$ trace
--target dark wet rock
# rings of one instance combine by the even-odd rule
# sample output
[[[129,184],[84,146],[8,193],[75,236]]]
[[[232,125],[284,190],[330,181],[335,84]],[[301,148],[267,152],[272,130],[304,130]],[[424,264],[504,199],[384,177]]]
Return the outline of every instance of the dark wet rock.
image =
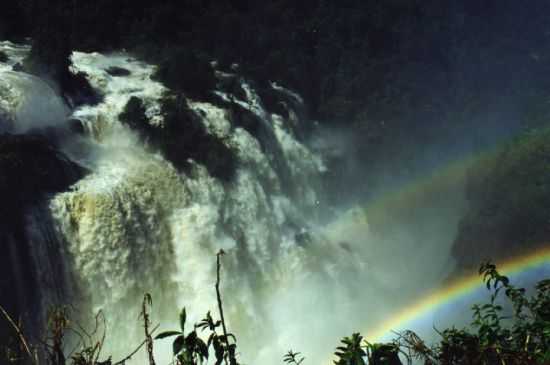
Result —
[[[132,96],[127,103],[123,111],[119,116],[119,120],[124,124],[128,125],[131,129],[137,132],[144,140],[149,141],[156,138],[157,131],[150,125],[149,120],[146,115],[146,109],[141,99],[135,96]]]
[[[189,49],[175,48],[164,60],[160,62],[158,69],[152,78],[161,82],[169,88],[177,92],[182,92],[191,98],[203,100],[209,96],[215,88],[217,81],[214,70],[209,59],[202,55]]]
[[[188,159],[194,160],[206,166],[206,167],[212,175],[224,181],[231,180],[236,169],[236,159],[233,153],[223,142],[213,135],[209,134],[198,116],[195,112],[188,108],[186,101],[180,97],[170,97],[165,99],[162,108],[165,124],[161,131],[162,136],[161,139],[165,156],[177,165],[184,168],[188,166]]]
[[[113,66],[108,68],[105,71],[110,75],[116,77],[122,77],[131,75],[131,74],[130,70],[121,67]]]
[[[269,115],[264,119],[241,104],[237,102],[237,98],[233,99],[234,95],[230,93],[229,100],[218,96],[213,103],[229,111],[232,126],[243,128],[258,140],[263,152],[265,153],[274,169],[277,171],[282,181],[283,189],[291,195],[294,188],[290,183],[290,170],[287,161],[285,160],[283,150],[274,134]],[[244,98],[239,101],[245,102]],[[238,87],[242,90],[242,86]]]
[[[246,100],[247,96],[245,91],[242,87],[242,82],[241,77],[235,74],[226,74],[220,73],[218,77],[217,76],[218,81],[217,85],[219,90],[228,94],[240,100]]]
[[[102,96],[91,86],[84,72],[79,72],[66,78],[65,82],[62,85],[62,91],[66,98],[69,100],[73,107],[85,104],[95,105],[102,101]]]
[[[77,119],[70,119],[67,121],[68,127],[68,129],[73,133],[79,135],[84,135],[85,133],[85,129],[83,124],[81,120]]]
[[[258,116],[254,113],[240,105],[234,102],[225,102],[225,108],[230,111],[230,115],[231,121],[233,126],[242,128],[249,132],[252,136],[258,137],[262,134],[261,130],[267,126],[263,125],[265,122]]]
[[[208,133],[197,114],[188,107],[185,98],[181,96],[172,95],[165,98],[162,105],[162,112],[164,116],[164,126],[152,126],[147,118],[142,100],[136,97],[132,97],[119,117],[121,121],[139,134],[142,139],[152,147],[161,151],[165,158],[173,163],[177,168],[188,171],[191,166],[190,159],[204,165],[212,175],[224,181],[229,181],[233,177],[236,166],[236,160],[231,150],[218,139]]]
[[[3,63],[7,62],[9,59],[8,55],[5,52],[1,51],[0,52],[0,62]]]
[[[24,60],[20,70],[51,81],[50,83],[65,99],[66,103],[72,107],[76,107],[85,104],[95,105],[101,101],[102,97],[90,84],[84,72],[74,73],[70,71],[71,62],[70,57],[72,50],[64,35],[56,35],[61,38],[59,40],[51,39],[44,34],[39,38],[34,40],[30,53]]]
[[[12,70],[18,72],[23,72],[24,70],[24,68],[22,64],[21,63],[17,63],[12,66]]]
[[[75,182],[84,174],[84,170],[65,156],[44,136],[33,134],[20,135],[2,134],[0,138],[0,199],[3,203],[0,207],[0,220],[9,220],[15,217],[16,213],[29,204],[39,201],[45,194],[63,191],[71,184]]]
[[[288,119],[290,115],[289,113],[289,109],[287,105],[288,101],[283,100],[278,92],[269,87],[264,87],[257,90],[264,103],[265,108],[270,112],[276,114],[280,115],[286,119]]]

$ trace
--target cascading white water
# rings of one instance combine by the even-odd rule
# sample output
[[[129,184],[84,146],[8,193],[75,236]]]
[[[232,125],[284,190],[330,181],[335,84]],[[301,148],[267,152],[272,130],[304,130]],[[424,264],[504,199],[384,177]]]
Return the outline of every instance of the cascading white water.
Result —
[[[64,122],[69,110],[62,100],[47,82],[37,77],[25,73],[13,71],[13,66],[21,63],[30,50],[28,46],[15,44],[8,41],[1,41],[0,48],[8,58],[6,62],[0,62],[0,132],[24,133],[33,128],[49,127],[59,125]]]
[[[353,312],[356,294],[349,283],[352,279],[359,284],[366,274],[361,247],[341,247],[341,228],[351,221],[361,237],[367,227],[360,213],[358,221],[351,220],[322,229],[317,227],[314,217],[319,201],[315,187],[324,168],[322,160],[294,137],[288,124],[298,122],[267,113],[253,89],[242,80],[246,101],[219,91],[219,97],[234,101],[257,116],[279,147],[276,151],[265,150],[258,139],[244,129],[233,125],[229,111],[210,103],[187,100],[188,107],[195,112],[209,132],[228,146],[237,159],[237,170],[232,181],[226,184],[210,175],[206,168],[197,163],[188,174],[177,171],[171,164],[145,146],[133,131],[119,123],[118,117],[131,96],[138,96],[144,103],[149,120],[156,125],[164,123],[159,103],[167,89],[150,79],[155,67],[138,61],[125,54],[110,55],[74,53],[73,70],[85,72],[90,82],[103,96],[103,102],[93,106],[83,106],[73,111],[72,117],[82,121],[91,139],[67,143],[66,152],[92,172],[70,190],[51,199],[50,207],[60,237],[66,242],[73,279],[80,290],[81,299],[77,304],[82,313],[105,312],[109,326],[107,346],[104,353],[120,357],[129,352],[142,338],[138,314],[143,293],[151,293],[155,302],[153,318],[165,328],[173,327],[180,307],[187,305],[191,321],[197,321],[209,310],[217,314],[214,288],[215,276],[215,253],[221,248],[225,249],[223,285],[228,322],[231,330],[237,334],[243,359],[250,363],[275,364],[291,345],[305,352],[311,361],[322,361],[329,352],[313,351],[320,348],[332,348],[336,338],[346,333],[357,318],[325,320],[337,313]],[[295,194],[289,197],[270,153],[278,153],[288,168],[289,179]],[[128,69],[131,74],[123,77],[111,76],[106,70],[112,66]],[[157,345],[158,358],[168,361],[170,348]],[[274,89],[301,102],[298,96],[275,84]],[[350,237],[348,230],[347,242],[356,243],[361,239]]]
[[[248,82],[240,80],[245,99],[219,90],[215,94],[222,99],[236,103],[256,116],[273,141],[266,144],[243,128],[234,125],[232,112],[212,103],[187,99],[186,104],[199,118],[208,132],[226,145],[237,160],[235,175],[229,182],[219,180],[197,161],[187,173],[179,171],[117,119],[132,96],[142,99],[150,123],[162,129],[164,119],[160,103],[168,89],[151,79],[155,68],[124,53],[107,54],[74,52],[73,71],[85,73],[91,85],[104,96],[98,105],[84,105],[72,111],[71,117],[82,121],[88,136],[65,142],[65,152],[91,172],[69,190],[53,197],[49,206],[58,235],[65,243],[70,274],[79,292],[76,304],[84,322],[101,309],[107,318],[107,342],[103,354],[112,354],[115,360],[129,353],[143,338],[139,315],[143,294],[150,293],[153,298],[153,323],[160,322],[161,330],[176,328],[178,310],[187,306],[190,322],[197,322],[208,310],[217,315],[215,292],[215,253],[224,249],[222,287],[229,329],[236,334],[242,359],[249,364],[280,364],[284,353],[290,348],[304,352],[310,364],[326,362],[339,337],[362,330],[396,308],[402,283],[388,285],[396,277],[407,275],[406,267],[393,266],[390,278],[386,274],[400,247],[399,243],[384,242],[383,248],[373,246],[362,209],[352,209],[330,224],[321,225],[315,218],[323,207],[318,196],[320,177],[325,168],[321,158],[295,137],[290,126],[300,122],[290,109],[288,119],[265,110],[259,97]],[[0,48],[10,50],[10,64],[1,66],[7,70],[22,59],[27,48],[3,42]],[[170,356],[168,340],[155,343],[158,363],[168,363]],[[302,102],[300,95],[273,83],[273,89],[298,104]],[[107,70],[112,67],[128,69],[129,76],[113,76]],[[145,354],[138,354],[133,360],[135,364],[145,364]],[[285,177],[276,164],[277,160],[285,162]],[[413,257],[406,257],[407,263],[414,264]],[[384,285],[395,287],[388,292]]]
[[[189,108],[198,114],[207,131],[227,145],[237,159],[237,170],[232,181],[224,183],[211,176],[204,167],[196,162],[188,174],[177,171],[171,164],[142,144],[137,136],[117,120],[131,96],[137,96],[144,102],[146,113],[153,124],[162,126],[163,118],[159,105],[166,88],[150,79],[155,67],[139,62],[126,54],[103,55],[78,53],[73,54],[73,70],[85,72],[93,87],[100,91],[104,98],[98,105],[81,107],[73,112],[73,117],[81,120],[94,141],[87,154],[78,156],[79,162],[90,169],[91,173],[75,185],[71,191],[59,194],[51,201],[51,210],[72,257],[73,269],[84,298],[81,306],[92,311],[103,310],[109,323],[106,353],[121,357],[142,339],[138,316],[142,297],[147,291],[154,299],[154,321],[161,321],[163,327],[172,326],[180,308],[187,305],[191,321],[197,321],[209,310],[217,314],[215,296],[215,252],[225,249],[223,284],[229,326],[238,336],[243,358],[248,362],[267,364],[277,363],[290,344],[308,345],[301,332],[321,319],[314,320],[306,326],[300,322],[310,306],[325,306],[325,313],[346,309],[345,285],[338,285],[345,271],[361,270],[349,253],[312,230],[314,222],[304,213],[316,210],[318,202],[315,187],[324,168],[322,160],[295,138],[285,124],[289,122],[264,110],[258,96],[246,82],[241,83],[248,100],[232,99],[255,114],[271,130],[289,171],[291,182],[297,192],[295,197],[287,196],[281,187],[280,177],[257,139],[244,129],[233,125],[228,111],[209,103],[187,100]],[[130,70],[128,77],[111,76],[106,70],[114,66]],[[306,229],[311,230],[311,243],[299,243],[295,237]],[[327,297],[320,288],[332,288],[334,297]],[[159,359],[170,351],[163,347]],[[301,310],[293,313],[292,305]],[[296,296],[308,292],[309,297]],[[335,269],[341,264],[346,270]],[[220,92],[220,97],[230,97]]]

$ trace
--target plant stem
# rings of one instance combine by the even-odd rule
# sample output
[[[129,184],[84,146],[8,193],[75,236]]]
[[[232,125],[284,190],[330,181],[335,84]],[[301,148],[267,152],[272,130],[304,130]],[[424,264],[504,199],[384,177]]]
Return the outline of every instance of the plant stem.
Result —
[[[15,330],[21,342],[25,349],[25,350],[33,362],[34,364],[38,365],[38,359],[34,356],[33,356],[29,346],[22,332],[19,327],[13,320],[1,305],[0,306],[0,310],[4,316]]]
[[[147,312],[147,304],[151,305],[152,303],[151,294],[145,294],[142,305],[142,313],[144,322],[144,326],[147,354],[148,352],[149,365],[156,365],[153,354],[153,340],[149,331],[150,322],[148,313]]]
[[[221,256],[225,254],[222,248],[216,255],[217,257],[217,276],[215,288],[216,288],[217,299],[220,315],[224,337],[227,349],[229,350],[229,342],[223,310],[222,301],[220,290],[220,274],[221,264],[220,260]],[[227,365],[227,359],[225,356],[225,361]]]
[[[141,343],[135,350],[123,359],[113,364],[114,365],[123,365],[129,360],[146,344],[147,340],[148,339],[146,339],[141,342]],[[155,332],[158,328],[160,325],[161,324],[157,324],[153,329],[151,332],[151,334]]]

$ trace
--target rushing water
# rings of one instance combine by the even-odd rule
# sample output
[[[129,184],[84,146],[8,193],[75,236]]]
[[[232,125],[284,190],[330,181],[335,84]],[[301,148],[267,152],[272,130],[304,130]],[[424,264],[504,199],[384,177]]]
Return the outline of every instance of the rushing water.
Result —
[[[396,287],[393,294],[383,293],[381,287],[390,281],[382,275],[384,267],[395,253],[388,242],[385,258],[368,262],[368,226],[362,209],[352,209],[330,224],[322,224],[318,219],[324,208],[319,197],[320,176],[325,170],[322,158],[296,137],[292,126],[301,122],[292,109],[286,117],[268,112],[251,84],[239,76],[218,72],[219,77],[236,77],[243,92],[235,96],[221,90],[212,90],[220,100],[233,101],[256,116],[270,140],[268,144],[235,124],[231,111],[212,103],[188,99],[184,101],[197,116],[208,132],[226,145],[237,160],[236,173],[230,181],[220,181],[198,162],[192,162],[189,172],[181,172],[118,119],[130,97],[136,96],[143,101],[148,119],[158,128],[163,128],[162,99],[169,92],[163,85],[151,79],[156,67],[142,62],[125,53],[107,54],[74,52],[72,58],[74,72],[83,72],[103,98],[98,104],[81,106],[71,111],[70,118],[81,120],[86,135],[64,142],[64,152],[89,170],[89,174],[67,191],[53,197],[48,204],[57,240],[64,243],[60,253],[68,268],[63,275],[75,286],[72,303],[78,308],[84,325],[99,309],[105,314],[108,326],[105,353],[117,359],[129,353],[143,338],[139,315],[143,294],[150,293],[153,299],[152,320],[164,329],[176,327],[178,311],[186,305],[190,322],[199,321],[208,310],[217,313],[215,293],[215,255],[221,248],[227,253],[223,258],[222,288],[229,329],[236,334],[242,358],[249,364],[279,364],[284,353],[291,348],[304,352],[312,365],[326,360],[338,337],[363,329],[355,327],[360,323],[375,322],[377,316],[395,306],[391,299],[403,288]],[[0,46],[10,57],[9,64],[0,64],[0,72],[20,82],[27,80],[44,85],[28,75],[11,71],[11,67],[23,58],[29,47],[3,42]],[[273,92],[290,99],[299,107],[303,99],[298,95],[273,82]],[[169,362],[169,344],[165,341],[156,346],[158,360]],[[107,70],[113,67],[125,68],[130,74],[114,77]],[[405,273],[397,265],[393,268],[398,276]],[[144,363],[145,356],[137,356],[135,364]],[[25,133],[34,121],[18,130]]]
[[[97,151],[84,162],[93,172],[77,184],[72,191],[58,195],[51,201],[51,208],[74,259],[74,271],[92,311],[103,310],[108,319],[112,350],[121,355],[140,339],[137,316],[142,295],[148,291],[154,299],[155,320],[173,323],[180,307],[187,306],[194,322],[211,309],[215,314],[215,253],[223,248],[226,253],[224,260],[223,289],[230,328],[240,336],[244,359],[258,363],[276,362],[293,340],[281,338],[283,324],[289,336],[302,336],[307,327],[300,323],[300,311],[290,315],[292,306],[326,306],[326,313],[346,305],[342,296],[327,297],[323,292],[314,289],[320,286],[333,287],[336,294],[343,271],[333,270],[338,260],[350,256],[345,250],[320,237],[312,239],[311,248],[296,239],[312,229],[303,222],[311,222],[311,214],[319,203],[315,187],[324,168],[322,160],[295,138],[283,117],[269,114],[252,88],[244,81],[245,100],[230,96],[257,116],[271,132],[289,172],[291,183],[297,193],[290,198],[283,188],[280,173],[255,137],[242,128],[234,126],[227,110],[209,103],[187,100],[188,106],[199,115],[208,131],[226,144],[237,159],[237,170],[232,181],[224,183],[209,175],[206,169],[197,163],[187,175],[179,172],[159,155],[148,150],[131,131],[119,123],[118,116],[132,95],[143,99],[151,122],[162,126],[163,120],[159,104],[165,88],[150,78],[154,68],[123,54],[109,55],[74,53],[74,70],[86,72],[93,86],[105,96],[102,103],[75,110],[73,116],[83,121],[97,143]],[[112,77],[105,71],[114,65],[131,71],[128,77]],[[360,270],[351,260],[346,263],[347,271]],[[294,295],[308,287],[311,297]]]
[[[102,309],[109,325],[106,352],[121,357],[142,339],[138,316],[143,293],[150,293],[154,299],[153,319],[167,326],[173,323],[181,307],[187,306],[191,321],[197,321],[209,310],[216,314],[215,290],[215,253],[224,248],[223,290],[230,329],[238,334],[244,358],[257,363],[276,363],[290,344],[299,342],[306,327],[324,326],[321,318],[315,321],[307,320],[308,311],[325,307],[321,314],[345,307],[344,285],[337,284],[347,273],[364,267],[339,245],[332,244],[315,225],[314,216],[319,204],[316,187],[324,167],[322,160],[295,137],[289,124],[296,123],[296,113],[289,113],[289,120],[266,111],[254,89],[244,80],[240,81],[245,100],[217,90],[218,98],[233,101],[254,114],[272,139],[271,150],[262,146],[259,140],[244,129],[234,125],[229,111],[207,102],[185,100],[189,108],[197,114],[209,133],[223,142],[238,160],[235,175],[231,182],[223,182],[210,175],[204,166],[194,162],[188,174],[178,171],[158,153],[143,143],[137,135],[119,122],[118,118],[131,96],[139,97],[144,103],[148,120],[162,129],[163,121],[160,104],[167,91],[163,85],[150,79],[155,68],[122,53],[107,55],[74,52],[73,72],[84,72],[92,85],[103,97],[98,105],[84,105],[72,111],[71,118],[81,120],[88,137],[66,143],[66,153],[91,171],[69,191],[57,195],[50,201],[50,208],[60,240],[65,242],[71,274],[79,293],[75,300],[82,313],[94,313]],[[27,48],[5,43],[3,48],[18,50],[6,68],[21,60]],[[33,77],[5,70],[7,86]],[[274,90],[301,103],[300,97],[273,83]],[[121,67],[131,72],[125,76],[112,76],[106,71],[112,67]],[[334,297],[322,292],[321,287],[332,288]],[[345,261],[346,270],[335,270],[341,260]],[[163,346],[159,359],[168,352]],[[21,95],[11,98],[17,102],[23,99]],[[283,178],[279,162],[285,165]]]

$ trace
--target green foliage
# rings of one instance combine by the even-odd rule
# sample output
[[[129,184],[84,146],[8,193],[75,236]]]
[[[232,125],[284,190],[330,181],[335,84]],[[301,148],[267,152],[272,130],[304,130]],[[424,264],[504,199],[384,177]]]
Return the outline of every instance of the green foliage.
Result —
[[[491,292],[490,303],[473,306],[473,318],[472,329],[462,329],[450,328],[440,332],[441,339],[439,343],[430,348],[410,330],[402,334],[396,343],[410,358],[422,359],[425,365],[437,364],[442,365],[471,364],[482,365],[505,364],[513,365],[546,364],[550,356],[550,287],[550,280],[542,280],[535,286],[535,293],[527,298],[525,289],[513,287],[507,277],[500,274],[492,263],[484,263],[479,270],[487,287]],[[496,302],[498,295],[503,292],[511,307],[507,309]]]
[[[495,265],[488,263],[481,265],[480,271],[488,288],[492,286],[493,290],[490,303],[480,306],[474,306],[474,320],[473,324],[477,329],[477,336],[482,347],[494,351],[486,350],[487,356],[496,358],[507,363],[543,363],[550,354],[550,294],[550,280],[542,280],[536,286],[535,296],[527,297],[525,288],[517,288],[510,284],[509,279],[498,272]],[[514,309],[510,317],[503,316],[503,307],[494,303],[502,290]],[[505,319],[511,323],[506,325],[502,323]]]
[[[176,336],[172,344],[173,354],[181,365],[192,365],[204,363],[208,358],[208,347],[203,340],[198,337],[196,330],[196,328],[185,336],[186,310],[184,307],[180,314],[180,331],[169,331],[163,332],[156,336],[155,339],[161,339]]]
[[[402,365],[401,361],[399,358],[399,346],[395,344],[391,343],[381,344],[371,344],[369,343],[367,348],[368,350],[368,363],[372,365]]]
[[[364,337],[358,333],[354,333],[351,337],[345,337],[341,340],[342,345],[338,347],[335,353],[336,359],[333,363],[337,365],[402,365],[399,355],[400,348],[397,343],[370,343],[362,338]]]
[[[496,266],[490,263],[484,263],[479,270],[485,284],[491,292],[490,303],[473,306],[473,321],[471,329],[448,328],[438,333],[442,340],[430,347],[412,331],[402,332],[392,343],[368,343],[359,332],[343,338],[335,353],[334,365],[402,365],[401,357],[405,359],[407,364],[442,365],[546,365],[550,359],[550,279],[539,281],[532,296],[528,297],[524,289],[513,286],[508,278],[498,272]],[[210,312],[187,333],[187,313],[184,307],[179,316],[179,329],[160,333],[154,338],[158,340],[174,337],[172,351],[176,365],[196,365],[209,363],[210,353],[214,354],[214,364],[239,365],[236,354],[236,339],[233,334],[219,331],[224,327],[223,321],[214,319]],[[65,365],[64,339],[68,329],[74,331],[66,309],[62,308],[51,311],[49,319],[49,330],[51,334],[46,343],[47,365]],[[79,350],[71,358],[71,365],[112,365],[110,358],[102,363],[98,360],[106,333],[98,344],[92,340],[94,333],[83,332]],[[305,359],[299,352],[289,351],[283,358],[283,363],[291,365],[301,365]],[[510,311],[498,304],[497,299],[502,292],[511,305]],[[134,353],[113,365],[123,365]],[[208,333],[206,342],[199,335],[199,331]],[[151,297],[146,295],[143,303],[151,303]],[[148,321],[145,309],[142,314],[147,327]],[[152,345],[149,351],[152,359]],[[31,361],[36,365],[38,360]],[[12,325],[19,329],[11,320]],[[28,351],[29,357],[34,356]]]
[[[176,331],[166,331],[157,335],[154,339],[162,339],[176,336],[173,342],[173,354],[180,365],[189,365],[204,364],[208,359],[211,348],[215,357],[215,365],[219,365],[226,361],[231,365],[238,365],[236,357],[236,337],[232,334],[223,335],[218,333],[222,324],[220,320],[215,321],[209,311],[206,316],[200,323],[195,325],[193,330],[186,335],[185,332],[185,326],[187,317],[185,308],[183,308],[180,314],[180,330]],[[198,328],[202,331],[210,331],[206,342],[199,337],[197,332]],[[232,343],[228,342],[231,338]]]
[[[288,364],[291,365],[299,365],[306,359],[298,352],[294,352],[290,349],[287,354],[283,357],[283,361]]]
[[[367,355],[364,344],[362,344],[363,338],[359,333],[355,333],[350,337],[345,337],[341,340],[342,344],[341,346],[337,347],[337,351],[335,353],[337,360],[334,361],[335,365],[364,365],[366,364],[363,358]]]
[[[508,365],[547,364],[550,358],[550,279],[540,281],[536,286],[534,294],[528,298],[525,289],[513,286],[508,278],[497,271],[496,266],[490,263],[484,263],[479,272],[491,294],[490,303],[473,306],[473,321],[471,329],[448,328],[438,333],[442,339],[433,346],[429,346],[412,331],[405,331],[398,334],[398,338],[391,343],[367,343],[358,332],[343,339],[335,354],[337,358],[335,365],[402,365],[400,354],[407,360],[407,364],[442,365],[464,365],[468,364],[485,365],[508,364]],[[497,303],[500,292],[504,294],[510,305],[510,309]]]

